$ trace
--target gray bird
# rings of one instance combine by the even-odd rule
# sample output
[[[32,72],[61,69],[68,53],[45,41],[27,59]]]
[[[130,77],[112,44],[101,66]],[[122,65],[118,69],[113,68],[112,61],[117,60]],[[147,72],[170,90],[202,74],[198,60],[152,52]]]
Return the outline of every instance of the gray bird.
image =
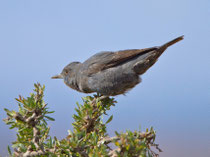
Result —
[[[125,50],[114,52],[101,52],[94,55],[82,63],[78,62],[73,62],[69,64],[62,70],[61,74],[52,77],[52,79],[64,79],[64,83],[71,88],[80,92],[87,93],[91,93],[96,92],[101,94],[105,96],[113,96],[121,94],[124,94],[141,82],[140,76],[148,70],[157,60],[162,53],[170,46],[183,39],[183,35],[161,46],[142,49],[135,49]]]

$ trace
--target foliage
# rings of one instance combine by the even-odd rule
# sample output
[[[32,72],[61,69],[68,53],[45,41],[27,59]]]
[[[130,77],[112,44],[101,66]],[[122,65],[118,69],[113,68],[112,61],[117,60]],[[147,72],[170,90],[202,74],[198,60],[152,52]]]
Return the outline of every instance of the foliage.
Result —
[[[17,139],[14,141],[12,146],[14,150],[12,152],[8,145],[8,151],[11,156],[22,156],[26,157],[31,156],[61,156],[84,157],[146,157],[159,156],[150,148],[153,146],[159,151],[158,145],[154,144],[155,136],[155,132],[152,128],[146,132],[136,131],[132,132],[128,131],[121,133],[116,132],[116,136],[112,137],[108,136],[106,128],[107,124],[112,120],[113,116],[110,116],[105,123],[102,120],[102,116],[107,114],[106,112],[117,102],[112,98],[96,95],[92,96],[94,97],[88,96],[83,98],[83,105],[77,103],[76,114],[72,115],[75,121],[73,124],[73,131],[68,131],[69,133],[65,139],[59,140],[55,137],[53,138],[49,136],[49,131],[50,129],[47,124],[47,121],[54,121],[53,117],[49,117],[49,114],[55,111],[49,111],[46,104],[43,99],[44,93],[44,87],[38,83],[33,86],[35,86],[34,93],[31,94],[30,97],[24,98],[20,96],[17,100],[19,107],[19,111],[5,109],[8,117],[4,120],[6,124],[11,126],[10,129],[17,129]]]

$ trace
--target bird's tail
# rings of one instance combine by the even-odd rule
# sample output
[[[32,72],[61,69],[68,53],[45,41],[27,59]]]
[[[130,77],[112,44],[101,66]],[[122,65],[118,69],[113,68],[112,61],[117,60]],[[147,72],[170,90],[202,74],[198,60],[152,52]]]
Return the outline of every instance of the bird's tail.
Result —
[[[178,37],[164,44],[165,45],[160,46],[159,50],[162,52],[164,51],[170,46],[184,39],[184,36],[179,36],[181,37]]]
[[[168,47],[182,40],[184,36],[179,36],[181,37],[175,38],[175,39],[168,42],[161,46],[157,47],[155,48],[157,49],[148,52],[143,55],[140,56],[137,63],[135,63],[134,67],[134,71],[139,75],[140,75],[146,72],[157,60],[161,55],[167,48]]]

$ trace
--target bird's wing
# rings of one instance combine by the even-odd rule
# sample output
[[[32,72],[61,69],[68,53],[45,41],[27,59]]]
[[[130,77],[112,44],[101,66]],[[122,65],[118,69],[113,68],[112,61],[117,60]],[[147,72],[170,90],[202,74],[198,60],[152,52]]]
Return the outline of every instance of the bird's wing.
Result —
[[[95,55],[90,58],[83,63],[84,65],[86,75],[90,76],[91,75],[103,70],[113,67],[128,61],[129,60],[136,57],[137,56],[142,55],[146,53],[150,52],[157,49],[157,47],[153,47],[151,48],[139,49],[135,49],[125,50],[114,52],[102,52]]]
[[[136,57],[141,55],[148,54],[153,51],[154,53],[155,51],[155,57],[154,55],[152,59],[149,68],[166,49],[168,47],[182,40],[183,39],[183,35],[179,37],[174,39],[159,47],[154,47],[142,49],[135,49],[125,50],[114,52],[104,52],[98,53],[93,56],[87,60],[83,63],[83,71],[85,74],[90,76],[91,75],[104,70],[118,65],[126,62]]]

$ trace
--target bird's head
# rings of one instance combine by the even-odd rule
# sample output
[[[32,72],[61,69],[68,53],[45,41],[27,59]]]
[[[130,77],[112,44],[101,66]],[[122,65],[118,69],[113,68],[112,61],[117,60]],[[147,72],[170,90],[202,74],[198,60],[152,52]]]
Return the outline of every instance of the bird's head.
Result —
[[[73,62],[71,63],[64,67],[64,68],[61,73],[50,78],[55,79],[62,79],[66,80],[67,77],[70,77],[68,78],[72,77],[72,75],[76,72],[74,71],[78,66],[78,65],[82,63],[79,62]]]

